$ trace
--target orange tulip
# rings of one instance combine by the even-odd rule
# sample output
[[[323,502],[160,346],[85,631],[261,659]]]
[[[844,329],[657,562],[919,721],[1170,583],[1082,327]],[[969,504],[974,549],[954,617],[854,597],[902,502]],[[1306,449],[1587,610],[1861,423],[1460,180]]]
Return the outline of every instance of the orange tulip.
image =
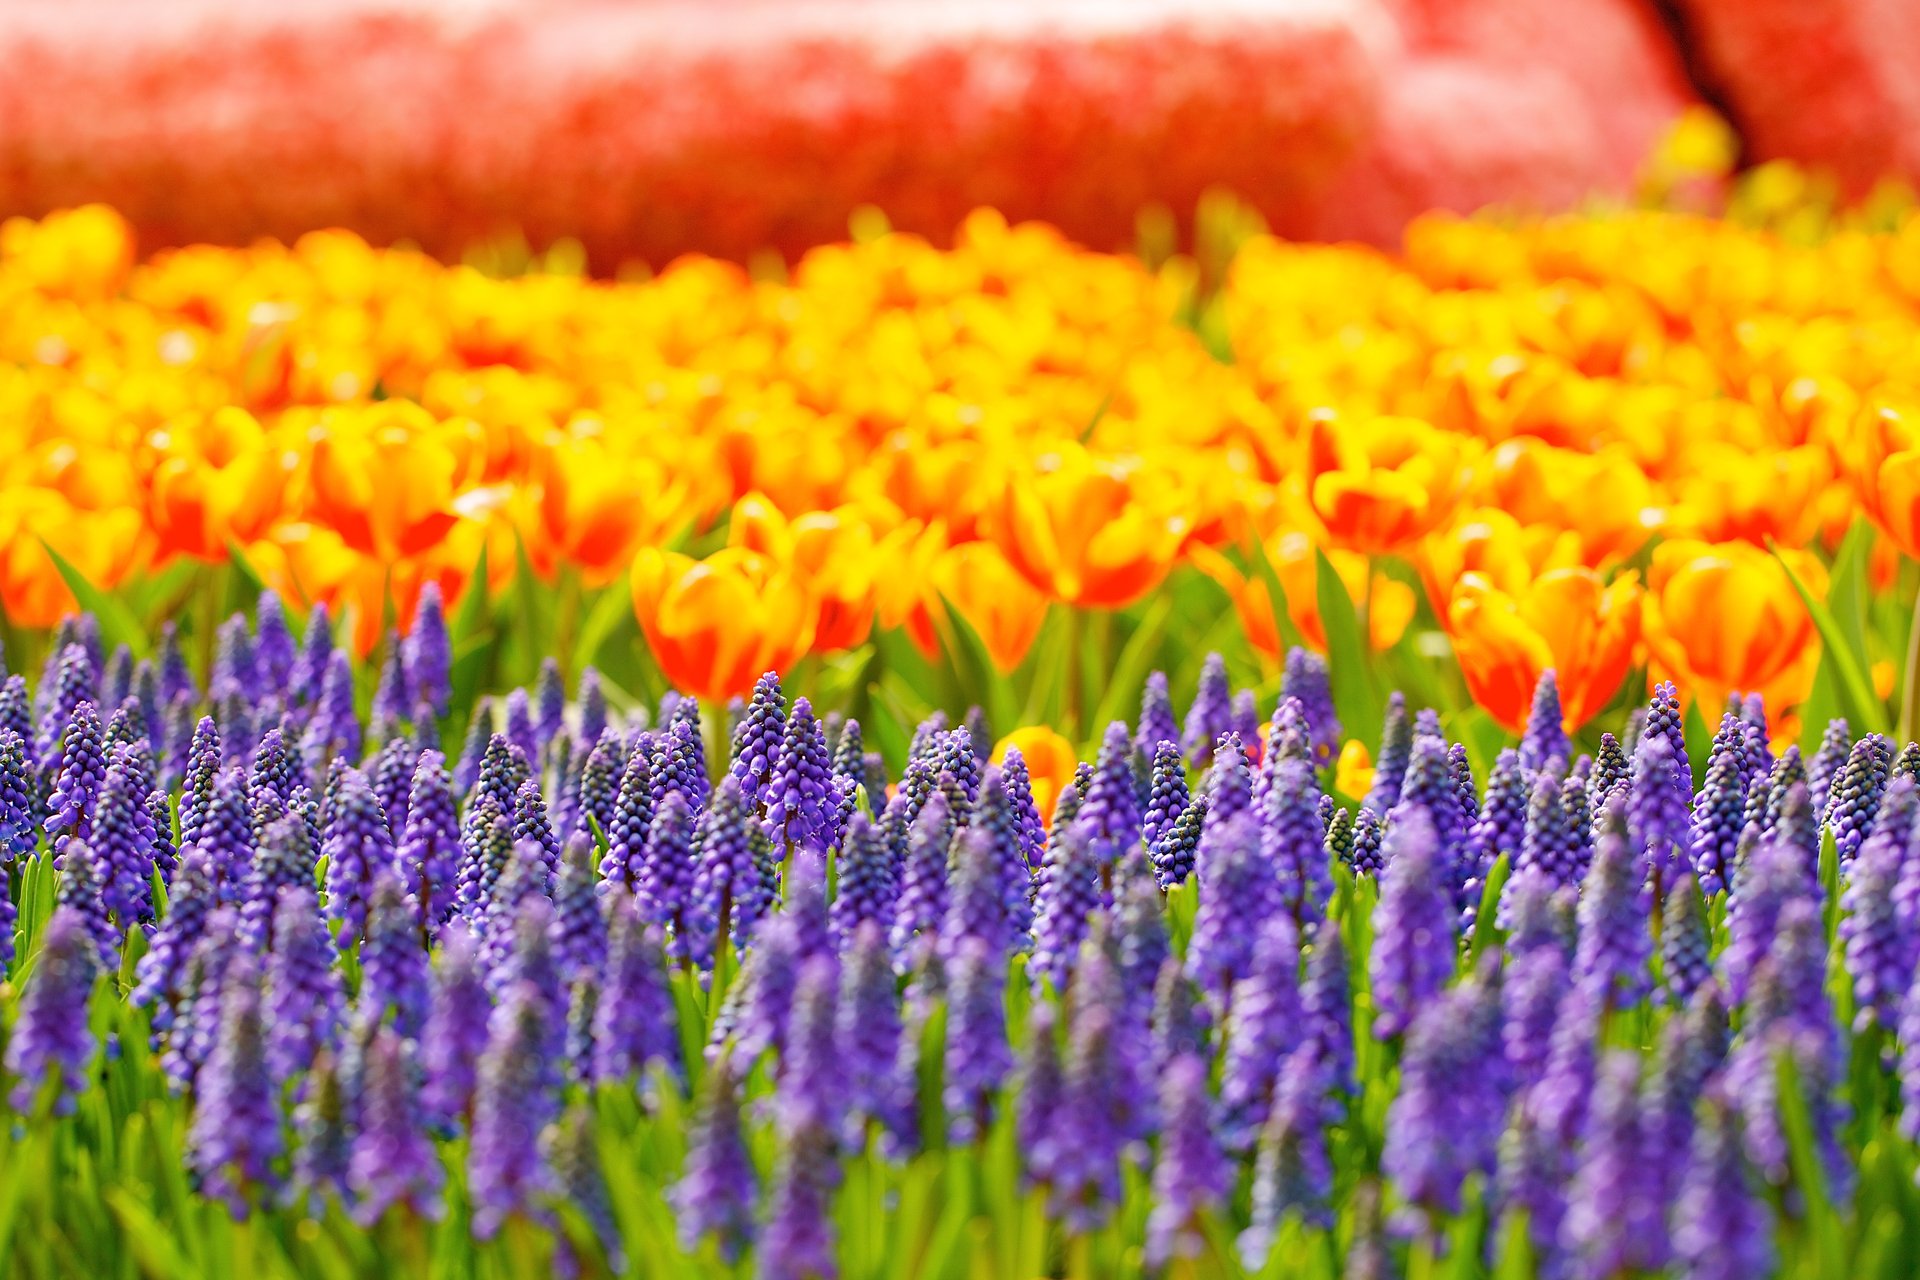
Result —
[[[1078,765],[1071,742],[1047,726],[1030,726],[1012,731],[995,745],[990,757],[996,763],[1003,763],[1010,749],[1018,750],[1027,766],[1034,800],[1043,821],[1050,824],[1054,807],[1060,793],[1072,780]]]
[[[1596,570],[1568,567],[1544,573],[1518,592],[1509,592],[1479,573],[1467,573],[1456,583],[1446,615],[1456,655],[1472,697],[1506,727],[1517,732],[1525,726],[1535,685],[1547,669],[1556,672],[1565,727],[1573,732],[1607,705],[1619,688],[1631,664],[1641,631],[1639,582],[1628,573],[1607,584]]]
[[[1306,501],[1336,547],[1368,554],[1396,553],[1439,525],[1447,517],[1459,490],[1462,469],[1468,460],[1468,441],[1413,418],[1385,417],[1347,421],[1317,412],[1308,423]]]
[[[280,519],[288,465],[284,451],[272,441],[251,413],[231,405],[200,418],[180,421],[149,438],[158,456],[148,480],[149,511],[162,551],[213,561],[225,560],[229,544],[245,545],[261,537]]]
[[[1649,479],[1625,452],[1617,449],[1590,454],[1554,447],[1536,439],[1522,438],[1503,442],[1488,458],[1478,490],[1486,504],[1511,513],[1522,525],[1569,529],[1579,536],[1583,562],[1595,568],[1626,558],[1641,547],[1661,520]]]
[[[404,402],[386,400],[362,416],[328,411],[314,422],[310,474],[313,517],[339,532],[349,548],[388,560],[425,550],[443,538],[459,518],[452,507],[457,496],[458,460],[453,441],[423,408]]]
[[[931,585],[979,635],[996,667],[1005,674],[1017,668],[1030,649],[1044,621],[1048,605],[1046,597],[1020,576],[993,543],[969,542],[945,549],[932,565]]]
[[[1920,558],[1920,407],[1881,405],[1873,407],[1858,416],[1845,459],[1864,510],[1909,558]]]
[[[763,671],[787,669],[807,651],[813,639],[813,606],[793,571],[758,552],[729,546],[700,561],[679,553],[646,548],[637,555],[631,570],[631,591],[636,616],[656,660],[676,687],[712,702],[747,692]]]
[[[1485,507],[1460,511],[1446,526],[1420,541],[1412,557],[1434,610],[1444,618],[1456,585],[1466,573],[1476,573],[1510,594],[1521,594],[1536,577],[1548,570],[1582,565],[1582,549],[1578,535],[1555,524],[1523,524],[1507,511]]]
[[[812,511],[790,520],[762,494],[748,494],[735,504],[729,528],[729,545],[762,554],[775,563],[791,566],[806,589],[814,609],[812,644],[820,652],[844,651],[868,640],[876,610],[876,579],[882,570],[874,531],[853,506],[829,511]]]
[[[1033,585],[1068,604],[1090,608],[1120,608],[1137,600],[1164,579],[1186,535],[1189,521],[1169,508],[1163,492],[1149,492],[1164,484],[1165,477],[1142,477],[1133,466],[1096,458],[1078,444],[1063,444],[1041,459],[1036,472],[1007,477],[988,522],[993,540],[1012,565]]]
[[[1369,558],[1355,553],[1330,549],[1327,556],[1357,609],[1365,600],[1371,648],[1377,652],[1392,648],[1404,633],[1417,607],[1412,588],[1380,572],[1373,575],[1371,600],[1366,599]],[[1308,646],[1320,653],[1328,652],[1328,641],[1318,605],[1318,573],[1313,544],[1305,534],[1288,533],[1268,544],[1267,553],[1283,592],[1288,621]],[[1264,581],[1244,574],[1216,549],[1196,544],[1187,552],[1194,564],[1226,590],[1249,642],[1268,657],[1280,657],[1281,647]]]
[[[1781,565],[1768,551],[1740,542],[1712,544],[1691,539],[1664,543],[1654,551],[1643,606],[1643,631],[1657,674],[1668,676],[1701,705],[1716,710],[1733,691],[1762,693],[1770,710],[1777,712],[1802,702],[1809,692],[1820,654],[1818,631]],[[1811,553],[1789,549],[1781,553],[1815,597],[1825,596],[1827,571]]]

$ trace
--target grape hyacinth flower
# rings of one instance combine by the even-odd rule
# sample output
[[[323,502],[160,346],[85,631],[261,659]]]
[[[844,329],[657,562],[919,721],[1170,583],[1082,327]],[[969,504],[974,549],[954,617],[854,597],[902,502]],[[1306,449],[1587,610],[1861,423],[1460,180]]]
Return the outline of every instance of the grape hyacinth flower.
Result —
[[[948,993],[943,1102],[950,1118],[949,1138],[957,1144],[983,1139],[991,1125],[994,1097],[1012,1069],[1012,1054],[1007,1040],[1003,994],[1005,975],[1002,954],[985,939],[970,936],[961,940],[948,962]]]
[[[426,1218],[439,1219],[445,1170],[421,1121],[421,1105],[403,1041],[392,1029],[378,1028],[367,1050],[359,1110],[360,1122],[352,1137],[346,1172],[354,1220],[365,1228],[376,1224],[396,1205],[405,1205]]]
[[[263,1014],[267,1020],[266,1063],[271,1076],[278,1084],[291,1080],[322,1049],[332,1044],[342,1015],[344,1001],[339,977],[332,967],[333,949],[315,894],[303,885],[279,889],[275,908],[272,946],[267,958]]]
[[[1689,1152],[1686,1170],[1673,1211],[1672,1241],[1678,1274],[1685,1280],[1740,1280],[1772,1273],[1774,1258],[1772,1214],[1758,1194],[1742,1152],[1737,1110],[1725,1098],[1710,1094],[1704,1103]]]
[[[481,968],[477,940],[457,921],[444,931],[433,972],[429,1013],[421,1040],[423,1086],[422,1107],[430,1121],[445,1131],[466,1118],[472,1103],[478,1061],[488,1042],[490,1001]]]
[[[1828,810],[1833,782],[1839,777],[1849,760],[1852,748],[1851,730],[1848,721],[1843,718],[1830,720],[1823,732],[1819,747],[1806,763],[1805,778],[1814,811],[1824,816]]]
[[[1251,1222],[1237,1242],[1242,1261],[1248,1268],[1265,1267],[1286,1214],[1297,1214],[1304,1224],[1323,1229],[1331,1225],[1333,1173],[1326,1132],[1333,1117],[1318,1045],[1309,1043],[1293,1051],[1279,1069],[1274,1105],[1261,1130],[1255,1165]]]
[[[1342,727],[1336,713],[1332,693],[1329,667],[1325,657],[1297,646],[1289,649],[1283,667],[1280,695],[1283,700],[1294,699],[1298,701],[1305,718],[1315,762],[1324,765],[1332,759],[1342,740]]]
[[[326,829],[322,852],[327,861],[327,916],[339,924],[338,944],[344,949],[356,942],[365,928],[373,870],[394,865],[394,848],[385,818],[367,780],[359,770],[350,767],[342,774],[340,791]]]
[[[1453,973],[1455,911],[1451,895],[1438,877],[1438,854],[1432,823],[1424,809],[1415,809],[1393,825],[1386,838],[1386,869],[1373,919],[1375,939],[1369,960],[1369,973],[1376,1013],[1373,1032],[1384,1040],[1408,1032],[1419,1010],[1430,1003]]]
[[[1395,692],[1388,699],[1382,731],[1381,744],[1375,763],[1372,784],[1362,805],[1378,814],[1387,814],[1399,800],[1401,787],[1410,759],[1413,742],[1412,726],[1407,714],[1405,701],[1401,693]]]
[[[1089,931],[1089,917],[1110,903],[1102,884],[1098,832],[1091,823],[1075,822],[1070,828],[1057,834],[1050,847],[1040,880],[1033,936],[1033,952],[1030,971],[1036,984],[1047,980],[1064,991],[1072,975],[1080,948]],[[1250,822],[1242,833],[1249,846],[1243,855],[1249,860],[1258,856],[1252,847],[1253,834]]]
[[[808,700],[800,697],[792,705],[772,774],[764,787],[765,821],[778,844],[826,850],[828,789],[832,773],[824,736]]]
[[[1172,743],[1175,756],[1179,756],[1181,735],[1173,710],[1166,673],[1155,669],[1144,680],[1137,728],[1133,740],[1133,749],[1137,758],[1154,761],[1158,755],[1161,743]]]
[[[1324,914],[1334,889],[1324,844],[1324,830],[1319,814],[1320,790],[1311,766],[1299,759],[1282,762],[1275,773],[1273,783],[1261,800],[1261,854],[1277,876],[1277,906],[1302,926]]]
[[[903,1041],[899,999],[885,933],[878,922],[872,918],[861,921],[851,939],[841,976],[833,1032],[835,1048],[831,1056],[838,1079],[832,1089],[845,1094],[839,1121],[841,1136],[850,1151],[861,1150],[869,1124],[877,1130],[888,1150],[902,1151],[913,1126],[914,1081],[901,1070]]]
[[[1222,1069],[1220,1131],[1226,1149],[1240,1154],[1251,1149],[1272,1105],[1272,1094],[1281,1062],[1303,1041],[1306,1031],[1299,991],[1300,953],[1296,929],[1288,918],[1279,915],[1264,923],[1255,949],[1251,971],[1235,983],[1226,1020],[1224,1065]]]
[[[58,907],[47,922],[37,960],[19,1002],[17,1017],[6,1046],[4,1065],[17,1082],[9,1097],[9,1105],[20,1117],[32,1114],[43,1089],[50,1097],[54,1115],[71,1114],[75,1097],[89,1086],[87,1066],[96,1046],[86,1012],[97,972],[97,956],[87,924],[72,907]]]
[[[1161,1085],[1160,1100],[1166,1135],[1153,1171],[1151,1207],[1148,1220],[1145,1261],[1148,1268],[1161,1268],[1176,1256],[1192,1256],[1201,1250],[1204,1241],[1195,1226],[1195,1216],[1223,1205],[1232,1190],[1232,1171],[1213,1138],[1211,1125],[1212,1099],[1208,1091],[1206,1064],[1199,1058],[1188,1054],[1171,1063]]]
[[[839,857],[837,893],[831,905],[831,926],[836,945],[845,950],[862,923],[872,920],[891,923],[899,890],[897,870],[884,834],[864,814],[854,813]],[[1004,910],[1003,896],[990,838],[983,832],[975,832],[982,850],[980,867],[975,868],[983,891],[991,900],[996,912]],[[956,844],[956,867],[961,863]]]
[[[1832,833],[1841,869],[1848,868],[1870,831],[1887,783],[1893,754],[1890,742],[1883,735],[1868,733],[1853,745],[1846,764],[1831,786],[1829,802],[1824,813],[1825,822]]]
[[[1459,1212],[1462,1183],[1471,1173],[1493,1174],[1506,1105],[1506,1092],[1500,1045],[1500,995],[1496,970],[1484,969],[1439,998],[1424,1003],[1412,1021],[1402,1062],[1402,1085],[1389,1108],[1381,1165],[1410,1207],[1422,1212],[1431,1228],[1439,1217]]]
[[[551,1001],[531,983],[520,982],[509,988],[491,1018],[487,1046],[479,1061],[473,1099],[472,1141],[468,1175],[473,1205],[473,1233],[478,1240],[490,1240],[513,1215],[530,1211],[540,1198],[558,1189],[539,1148],[539,1134],[559,1114],[558,1079],[550,1052],[556,1029],[551,1022]]]
[[[647,924],[629,895],[615,893],[609,912],[610,932],[605,986],[594,1012],[592,1078],[604,1084],[640,1077],[650,1063],[660,1063],[677,1077],[682,1074],[679,1043],[675,1033],[673,1000],[667,982],[665,950],[658,929]]]
[[[1555,671],[1549,669],[1543,672],[1536,684],[1524,733],[1518,749],[1518,764],[1523,775],[1532,775],[1551,768],[1556,760],[1563,766],[1572,758],[1565,727]]]
[[[59,761],[48,802],[44,829],[56,854],[61,851],[68,840],[89,834],[99,790],[105,779],[107,768],[102,729],[93,703],[83,700],[73,707],[57,745],[60,749]],[[56,744],[49,744],[44,755]]]
[[[1587,1130],[1578,1150],[1562,1232],[1574,1256],[1577,1275],[1603,1277],[1632,1272],[1658,1270],[1665,1262],[1664,1204],[1657,1194],[1658,1182],[1647,1176],[1649,1162],[1661,1154],[1650,1148],[1640,1107],[1640,1058],[1630,1050],[1613,1049],[1599,1062]]]
[[[275,1082],[267,1062],[267,1040],[256,960],[244,950],[227,961],[225,975],[216,993],[206,993],[218,1002],[217,1039],[195,1082],[196,1101],[186,1143],[189,1162],[202,1193],[225,1204],[236,1217],[246,1217],[251,1203],[277,1187],[275,1167],[284,1146]]]
[[[713,1238],[723,1259],[736,1262],[754,1235],[755,1184],[752,1164],[744,1143],[737,1074],[730,1055],[724,1053],[709,1066],[689,1132],[685,1171],[668,1195],[678,1220],[682,1245],[691,1251],[702,1239]]]
[[[1920,803],[1913,780],[1897,779],[1886,789],[1872,830],[1855,857],[1840,900],[1844,913],[1837,928],[1858,1011],[1855,1025],[1860,1031],[1876,1022],[1893,1028],[1920,954],[1920,938],[1900,920],[1897,892]]]
[[[1243,813],[1203,833],[1198,855],[1199,907],[1186,959],[1187,972],[1216,1008],[1226,1008],[1234,982],[1251,970],[1262,923],[1270,913],[1274,893],[1272,872],[1259,851],[1260,834],[1251,814]]]
[[[1652,897],[1638,856],[1628,838],[1623,803],[1616,798],[1607,811],[1591,869],[1581,886],[1578,909],[1578,935],[1573,974],[1575,981],[1588,985],[1614,1008],[1627,1009],[1638,1003],[1652,986],[1648,966],[1652,944],[1649,923]],[[1665,751],[1664,739],[1651,739],[1657,755]]]
[[[1209,653],[1203,663],[1196,694],[1185,719],[1181,746],[1191,764],[1197,769],[1211,765],[1218,739],[1232,730],[1231,688],[1223,658],[1217,653]]]

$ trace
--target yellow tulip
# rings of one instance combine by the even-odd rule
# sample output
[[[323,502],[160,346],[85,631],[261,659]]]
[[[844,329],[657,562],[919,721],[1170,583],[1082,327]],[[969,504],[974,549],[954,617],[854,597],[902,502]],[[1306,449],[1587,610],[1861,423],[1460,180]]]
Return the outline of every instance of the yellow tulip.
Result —
[[[1809,692],[1820,653],[1819,638],[1811,618],[1781,564],[1770,552],[1743,542],[1711,544],[1693,539],[1665,542],[1654,551],[1643,604],[1643,630],[1655,671],[1674,680],[1684,692],[1709,709],[1718,708],[1731,692],[1760,693],[1771,711],[1782,711],[1803,701]],[[1780,554],[1817,599],[1825,594],[1828,575],[1812,554],[1788,549]]]
[[[1458,494],[1469,451],[1466,441],[1415,419],[1394,417],[1344,420],[1320,413],[1309,421],[1305,480],[1307,504],[1335,547],[1367,554],[1398,553],[1440,524],[1449,513]]]

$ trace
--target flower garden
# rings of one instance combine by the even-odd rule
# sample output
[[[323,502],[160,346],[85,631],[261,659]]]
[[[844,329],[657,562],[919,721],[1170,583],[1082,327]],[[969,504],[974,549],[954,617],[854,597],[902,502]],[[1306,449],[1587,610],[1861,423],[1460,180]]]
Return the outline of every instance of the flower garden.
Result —
[[[701,256],[592,276],[577,245],[484,244],[456,262],[335,229],[250,244],[141,248],[140,228],[97,203],[0,225],[0,1272],[22,1276],[1398,1277],[1911,1276],[1920,1249],[1920,211],[1895,192],[1845,206],[1780,164],[1722,183],[1727,137],[1693,114],[1657,156],[1641,198],[1556,213],[1423,214],[1391,249],[1273,237],[1248,205],[1209,195],[1185,239],[1147,219],[1135,252],[1103,252],[983,207],[937,242],[862,210],[845,241],[744,264]]]

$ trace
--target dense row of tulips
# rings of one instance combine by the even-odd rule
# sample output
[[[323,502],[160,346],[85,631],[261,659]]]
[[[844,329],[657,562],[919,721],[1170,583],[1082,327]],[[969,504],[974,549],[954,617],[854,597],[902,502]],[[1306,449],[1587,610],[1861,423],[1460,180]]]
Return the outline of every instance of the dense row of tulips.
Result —
[[[1618,1276],[1909,1275],[1919,1260],[1920,960],[1919,747],[1829,724],[1816,753],[1773,746],[1759,696],[1734,697],[1702,752],[1670,685],[1579,755],[1553,674],[1535,688],[1523,737],[1485,763],[1394,694],[1371,764],[1346,746],[1325,661],[1293,650],[1270,718],[1210,660],[1182,718],[1157,672],[1087,763],[1045,727],[993,741],[983,715],[923,722],[901,761],[867,749],[859,723],[786,696],[772,672],[725,708],[674,695],[648,715],[615,713],[591,669],[570,697],[552,661],[534,687],[466,706],[454,686],[454,641],[432,592],[363,703],[323,611],[297,629],[272,594],[222,627],[212,666],[197,674],[169,633],[149,660],[103,651],[94,618],[67,623],[40,680],[0,683],[0,1001],[7,1124],[0,1124],[0,1252],[19,1276],[484,1274],[855,1276],[1077,1275]]]
[[[788,276],[687,258],[653,279],[597,283],[551,269],[502,279],[329,232],[243,250],[194,247],[135,262],[124,224],[97,206],[0,231],[0,605],[11,628],[33,634],[75,607],[75,582],[136,600],[134,642],[227,562],[295,601],[351,617],[355,649],[366,655],[433,582],[451,604],[483,565],[492,588],[537,581],[569,619],[618,594],[668,682],[710,700],[744,694],[760,671],[866,652],[879,636],[906,635],[930,662],[952,655],[957,616],[1001,673],[1033,662],[1050,627],[1078,634],[1166,589],[1239,618],[1233,665],[1273,673],[1291,643],[1327,648],[1323,561],[1376,649],[1457,656],[1434,700],[1477,703],[1517,731],[1540,673],[1554,668],[1575,723],[1638,697],[1640,670],[1711,709],[1740,689],[1787,713],[1814,696],[1828,590],[1866,619],[1844,683],[1855,720],[1894,691],[1900,632],[1876,613],[1920,539],[1912,408],[1919,382],[1920,219],[1845,223],[1801,240],[1710,217],[1630,210],[1509,223],[1430,216],[1409,228],[1403,254],[1245,238],[1215,209],[1200,259],[1141,260],[1079,251],[1047,228],[976,214],[947,251],[896,233],[811,251]],[[1836,560],[1860,511],[1876,531]]]

